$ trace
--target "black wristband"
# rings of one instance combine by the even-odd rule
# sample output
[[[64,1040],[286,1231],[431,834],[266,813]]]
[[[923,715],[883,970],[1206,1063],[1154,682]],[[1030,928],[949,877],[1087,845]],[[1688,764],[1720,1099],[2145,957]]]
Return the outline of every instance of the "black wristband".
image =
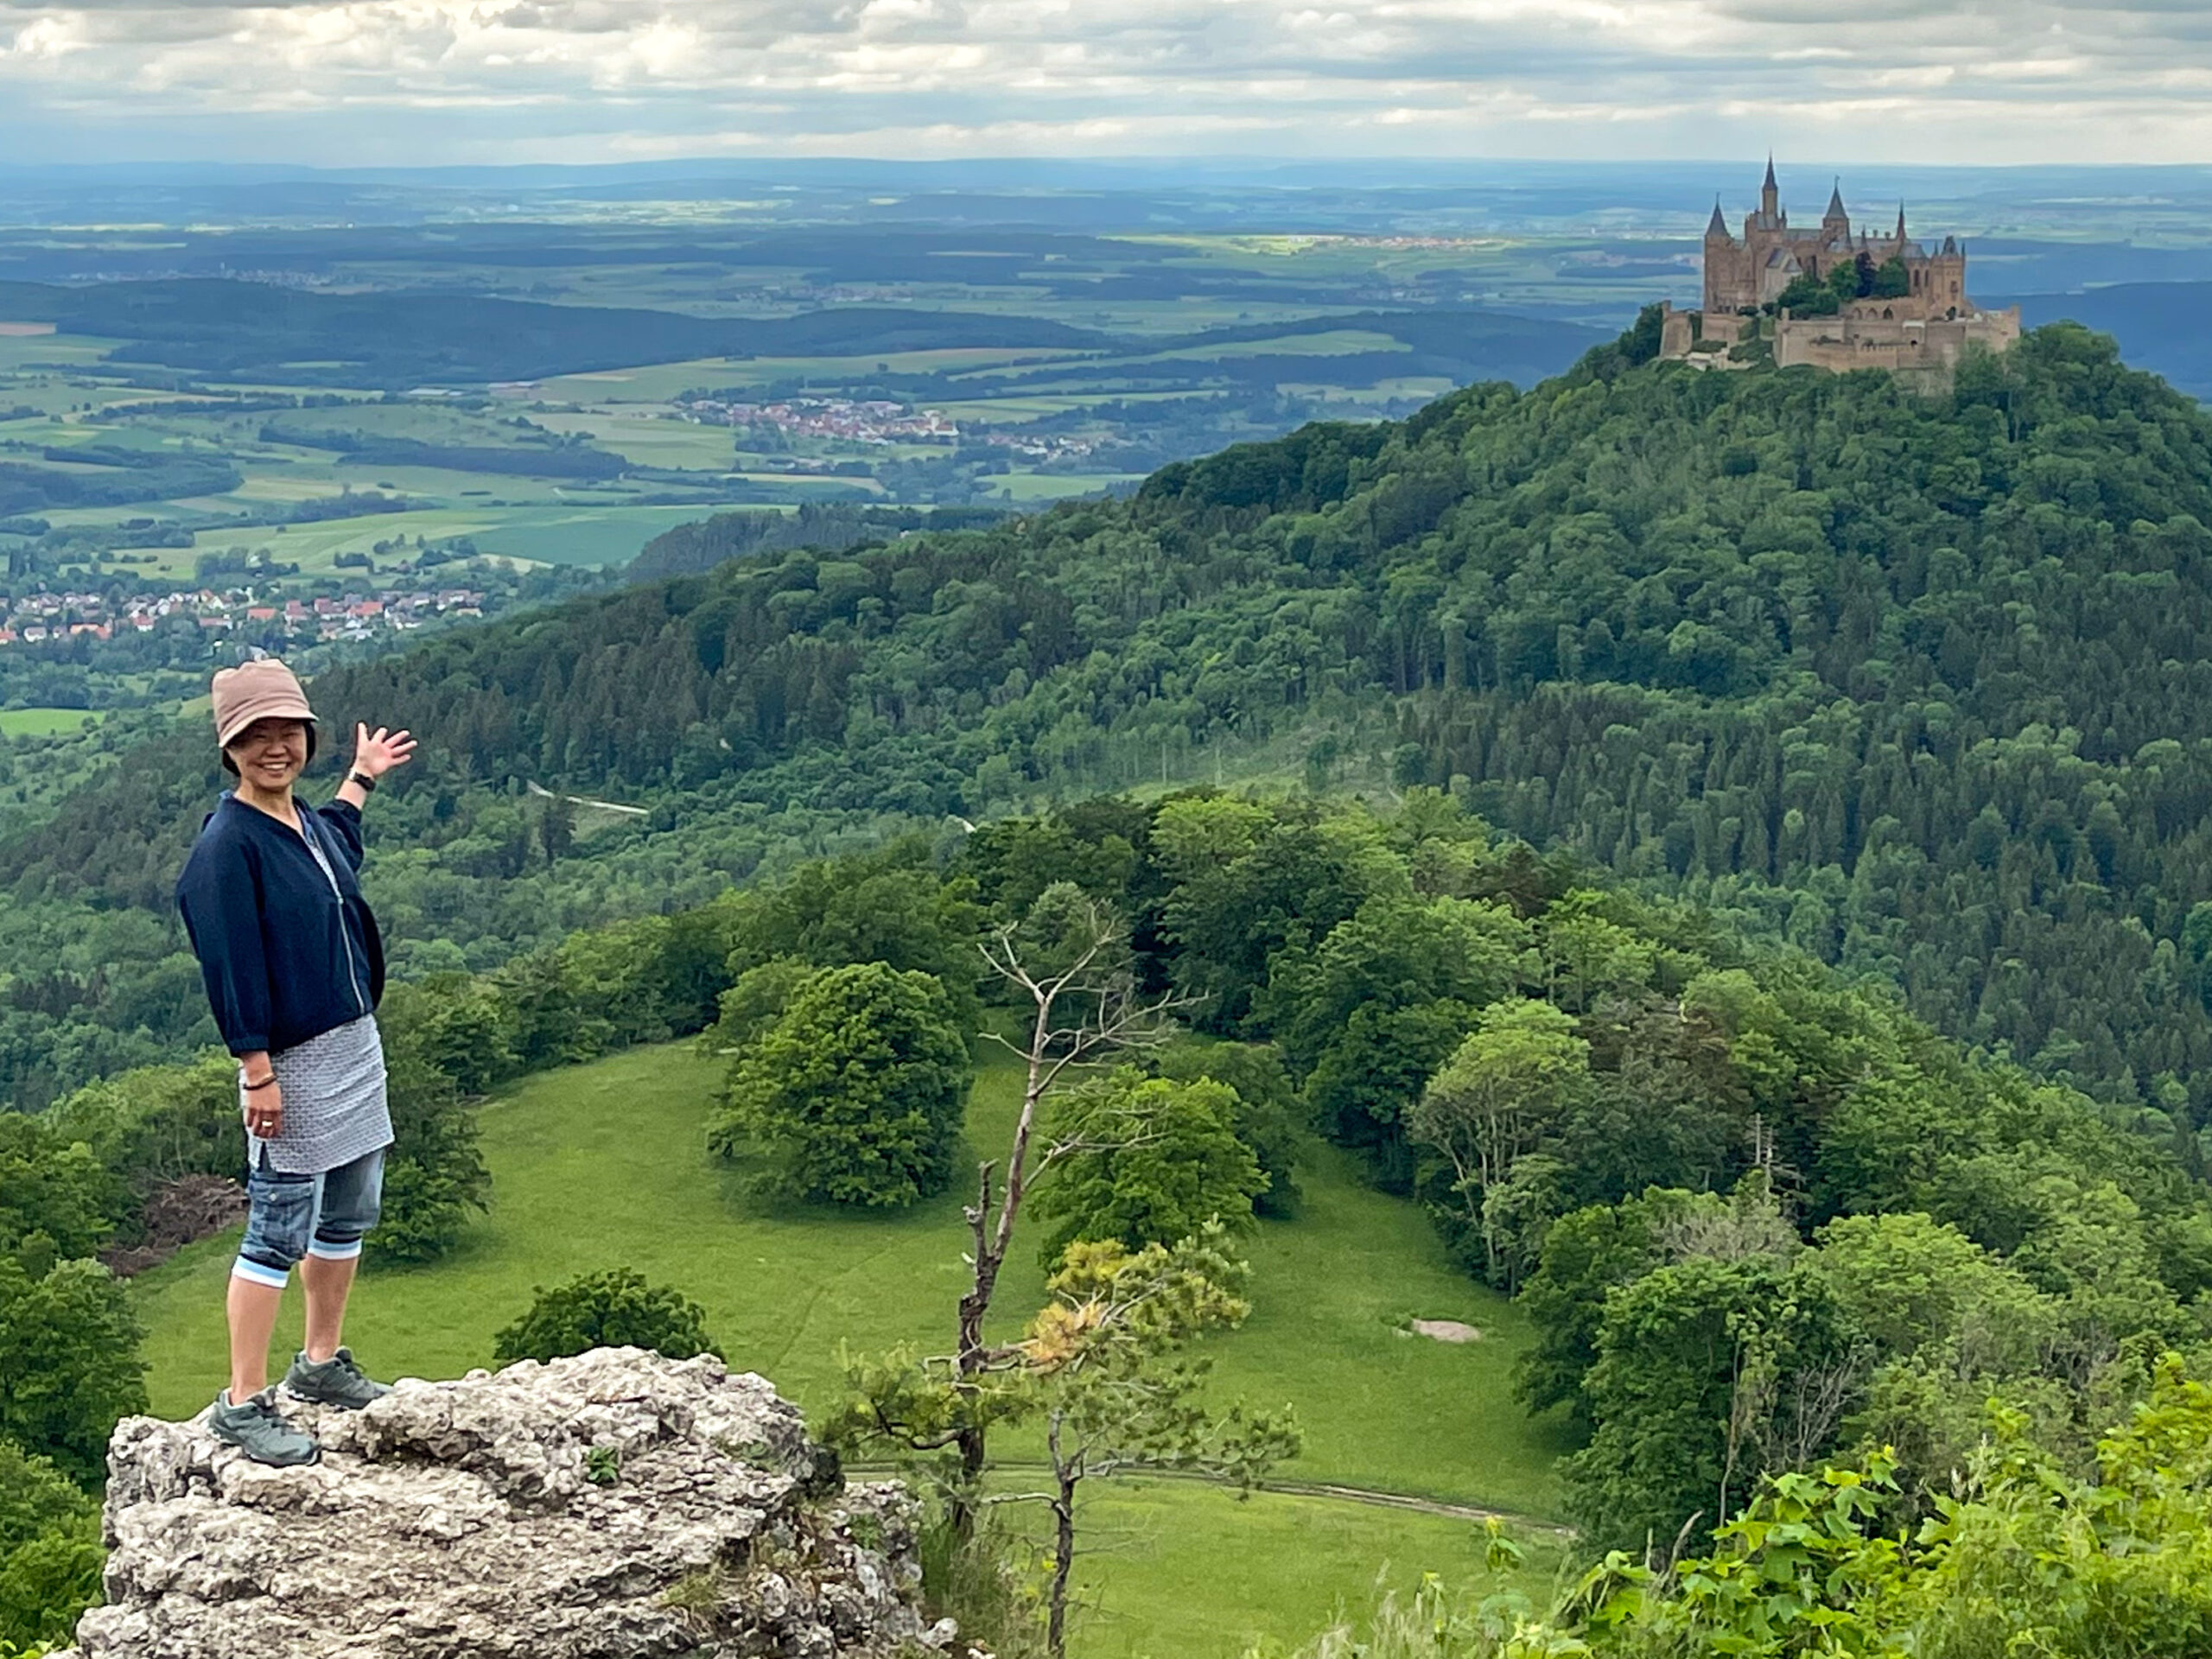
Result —
[[[349,774],[348,781],[360,786],[365,791],[372,792],[377,788],[377,779],[356,770]]]
[[[278,1081],[273,1071],[269,1076],[258,1081],[253,1081],[242,1079],[243,1087],[250,1092],[272,1086]]]

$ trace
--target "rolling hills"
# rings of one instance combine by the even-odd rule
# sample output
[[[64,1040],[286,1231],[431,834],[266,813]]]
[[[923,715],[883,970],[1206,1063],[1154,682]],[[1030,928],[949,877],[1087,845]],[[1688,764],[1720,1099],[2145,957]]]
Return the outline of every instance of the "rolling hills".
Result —
[[[1398,423],[1323,426],[1161,470],[1131,502],[1071,505],[994,529],[899,537],[829,557],[785,551],[587,600],[326,676],[317,693],[334,712],[410,725],[429,742],[421,772],[381,804],[380,896],[402,937],[444,938],[475,965],[601,915],[701,899],[726,880],[892,823],[974,818],[1047,797],[1216,774],[1220,745],[1326,782],[1350,766],[1452,788],[1506,829],[1692,896],[1853,971],[1891,977],[1938,1027],[2196,1125],[2212,1072],[2212,717],[2200,642],[2212,616],[2212,421],[2094,336],[2056,327],[1925,399],[1876,376],[1700,375],[1609,347],[1532,392],[1478,385]],[[215,782],[195,746],[157,746],[0,849],[22,918],[83,906],[162,910],[186,822]],[[547,846],[526,783],[645,806],[636,819]],[[175,943],[139,939],[79,1017],[115,1019]]]

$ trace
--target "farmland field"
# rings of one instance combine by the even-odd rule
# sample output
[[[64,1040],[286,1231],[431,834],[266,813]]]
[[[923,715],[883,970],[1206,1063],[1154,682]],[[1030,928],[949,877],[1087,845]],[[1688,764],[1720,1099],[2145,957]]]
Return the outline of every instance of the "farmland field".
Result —
[[[1468,283],[1481,271],[1540,267],[1546,257],[1517,242],[1460,239],[1424,249],[1314,237],[863,233],[827,227],[820,233],[728,238],[710,258],[668,264],[645,238],[632,264],[599,255],[572,266],[539,262],[520,294],[500,269],[425,242],[415,268],[382,257],[348,270],[349,292],[293,295],[274,327],[266,299],[142,283],[0,289],[0,321],[52,332],[0,334],[0,554],[59,572],[121,551],[146,579],[192,578],[211,552],[326,582],[397,544],[491,553],[550,566],[619,566],[667,525],[728,506],[790,507],[806,501],[1024,507],[1128,486],[1163,462],[1283,431],[1307,419],[1405,414],[1447,386],[1484,376],[1533,381],[1605,336],[1604,322],[1496,313]],[[344,239],[303,231],[283,238],[304,257],[344,261]],[[1409,307],[1386,296],[1442,275],[1451,285]],[[418,287],[437,270],[495,299]],[[115,260],[124,251],[86,232],[82,256]]]

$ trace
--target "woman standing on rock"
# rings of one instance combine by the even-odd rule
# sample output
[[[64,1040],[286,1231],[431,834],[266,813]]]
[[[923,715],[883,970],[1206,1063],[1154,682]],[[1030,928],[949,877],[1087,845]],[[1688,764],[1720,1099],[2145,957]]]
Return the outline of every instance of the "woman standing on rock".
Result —
[[[268,1351],[289,1269],[298,1262],[307,1300],[306,1344],[283,1380],[286,1393],[304,1401],[355,1409],[389,1390],[362,1373],[341,1340],[344,1313],[365,1236],[378,1218],[385,1151],[392,1140],[381,1044],[372,1012],[382,993],[384,967],[378,931],[355,880],[363,856],[361,810],[381,774],[409,760],[415,744],[409,734],[358,727],[353,768],[331,804],[309,811],[294,798],[294,785],[316,751],[316,721],[297,679],[280,661],[264,658],[216,673],[211,691],[223,766],[239,780],[206,820],[175,891],[220,1033],[238,1061],[248,1153],[250,1217],[228,1287],[231,1385],[218,1395],[209,1419],[214,1435],[265,1464],[313,1462],[320,1448],[280,1414],[267,1380]]]

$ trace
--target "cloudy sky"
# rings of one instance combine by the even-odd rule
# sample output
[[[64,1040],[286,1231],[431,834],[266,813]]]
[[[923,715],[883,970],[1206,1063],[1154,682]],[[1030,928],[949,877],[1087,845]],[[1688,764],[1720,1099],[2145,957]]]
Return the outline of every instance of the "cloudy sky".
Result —
[[[330,165],[604,160],[752,154],[908,157],[1117,155],[1516,156],[1595,159],[1738,156],[1766,149],[1888,162],[2212,162],[2212,0],[2122,0],[2122,3],[1910,0],[0,0],[0,161],[278,160]]]

